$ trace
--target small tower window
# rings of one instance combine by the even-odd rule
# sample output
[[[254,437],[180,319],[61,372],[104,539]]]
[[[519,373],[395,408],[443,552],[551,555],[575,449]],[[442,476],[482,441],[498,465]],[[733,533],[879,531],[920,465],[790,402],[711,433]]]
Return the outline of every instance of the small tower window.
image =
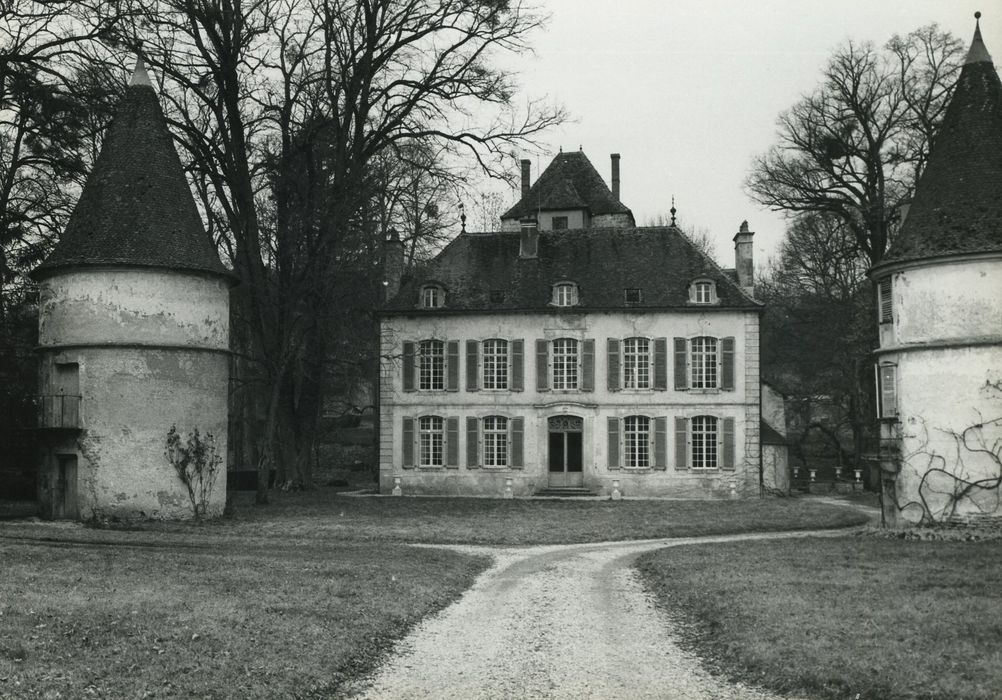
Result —
[[[624,291],[624,300],[626,305],[636,305],[641,303],[642,298],[641,289],[637,288],[626,288]]]
[[[696,280],[690,286],[689,294],[690,302],[697,304],[712,304],[717,302],[716,287],[715,283],[710,280]]]
[[[879,318],[879,323],[891,323],[893,318],[892,282],[890,276],[879,281],[878,288]]]
[[[444,305],[445,295],[444,291],[440,286],[432,285],[422,286],[421,297],[421,308],[440,308]]]
[[[553,298],[552,303],[556,306],[563,307],[574,306],[578,304],[578,290],[577,285],[572,282],[562,282],[553,286]]]

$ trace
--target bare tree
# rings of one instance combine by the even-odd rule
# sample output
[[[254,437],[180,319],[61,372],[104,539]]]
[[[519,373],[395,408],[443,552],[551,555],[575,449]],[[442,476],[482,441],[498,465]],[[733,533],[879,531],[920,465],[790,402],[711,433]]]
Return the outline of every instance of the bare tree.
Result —
[[[835,51],[824,71],[820,85],[779,117],[778,144],[755,159],[745,186],[754,200],[775,210],[832,214],[849,226],[855,245],[872,265],[879,262],[887,249],[901,204],[907,200],[927,158],[931,140],[954,85],[964,53],[961,41],[932,25],[892,39],[883,50],[871,44],[849,42]]]

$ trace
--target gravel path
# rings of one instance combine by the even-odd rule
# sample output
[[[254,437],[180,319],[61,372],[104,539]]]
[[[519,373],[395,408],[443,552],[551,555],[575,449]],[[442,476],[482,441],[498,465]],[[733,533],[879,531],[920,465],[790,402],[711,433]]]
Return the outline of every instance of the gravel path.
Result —
[[[651,698],[725,700],[763,700],[780,696],[741,685],[731,684],[704,671],[696,657],[678,647],[671,637],[671,622],[653,606],[630,566],[638,555],[651,550],[684,544],[842,534],[829,531],[762,534],[509,549],[482,547],[451,547],[458,551],[492,555],[496,562],[457,603],[419,625],[397,648],[392,659],[354,693],[361,697],[377,699],[404,698]]]

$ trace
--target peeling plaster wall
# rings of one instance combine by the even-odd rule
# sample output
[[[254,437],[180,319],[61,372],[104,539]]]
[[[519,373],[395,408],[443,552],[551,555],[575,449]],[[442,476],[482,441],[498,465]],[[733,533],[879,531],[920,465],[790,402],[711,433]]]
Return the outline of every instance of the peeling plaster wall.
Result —
[[[1002,397],[985,385],[1002,379],[1002,259],[972,258],[934,261],[896,271],[892,274],[893,324],[881,324],[881,349],[876,357],[879,364],[896,364],[898,421],[882,424],[882,436],[899,446],[898,469],[893,485],[885,482],[885,500],[897,503],[903,510],[888,509],[884,514],[891,523],[916,523],[923,515],[920,503],[924,492],[927,507],[937,518],[948,501],[943,492],[952,493],[957,485],[951,478],[933,473],[920,494],[922,479],[931,469],[942,468],[969,481],[998,474],[998,466],[986,457],[959,448],[951,433],[1002,416]],[[988,511],[1000,516],[997,491],[961,501],[957,515],[972,515]],[[1002,438],[996,428],[989,428],[988,437]]]
[[[418,316],[386,318],[381,325],[380,440],[380,490],[386,494],[392,490],[394,477],[401,477],[404,493],[458,494],[500,497],[504,491],[506,478],[512,478],[514,496],[526,496],[547,485],[547,418],[560,415],[575,415],[584,419],[584,486],[606,495],[611,493],[613,479],[620,481],[620,491],[626,496],[695,498],[730,497],[732,481],[738,496],[759,495],[759,401],[758,314],[753,312],[709,311],[705,312],[616,313],[557,313],[549,315]],[[466,454],[465,416],[507,415],[525,417],[524,453],[526,466],[521,469],[402,469],[402,418],[430,414],[460,417],[460,462]],[[675,391],[671,371],[671,337],[696,335],[735,336],[735,391]],[[671,419],[705,414],[735,418],[735,470],[678,471],[673,468],[675,440]],[[606,417],[637,414],[669,417],[668,470],[608,469]],[[608,391],[606,338],[669,337],[668,391]],[[595,339],[595,391],[537,391],[534,347],[536,338],[560,338]],[[464,341],[491,338],[525,339],[524,391],[465,391],[466,364]],[[402,392],[401,342],[427,339],[460,340],[459,392]]]
[[[180,519],[192,517],[192,507],[185,488],[164,456],[166,435],[174,424],[185,439],[193,429],[214,434],[217,453],[222,459],[206,515],[221,515],[225,501],[229,364],[228,347],[228,287],[223,279],[159,270],[79,270],[50,277],[42,283],[40,298],[40,393],[51,392],[54,362],[79,364],[81,432],[70,438],[63,430],[48,436],[42,457],[41,491],[54,480],[55,455],[70,452],[78,456],[76,489],[80,519],[137,518]]]

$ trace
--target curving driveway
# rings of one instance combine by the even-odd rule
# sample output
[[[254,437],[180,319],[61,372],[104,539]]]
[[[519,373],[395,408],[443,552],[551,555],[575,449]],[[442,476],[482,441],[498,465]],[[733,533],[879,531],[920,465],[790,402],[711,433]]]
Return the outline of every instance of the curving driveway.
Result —
[[[813,531],[507,549],[487,547],[450,547],[458,551],[493,555],[495,563],[457,603],[419,625],[396,649],[393,658],[371,679],[353,690],[356,696],[375,699],[400,698],[638,698],[763,700],[780,696],[754,688],[729,683],[704,671],[697,657],[679,648],[671,636],[672,622],[654,606],[630,566],[638,555],[647,551],[677,545],[814,536],[842,536],[844,531]]]

